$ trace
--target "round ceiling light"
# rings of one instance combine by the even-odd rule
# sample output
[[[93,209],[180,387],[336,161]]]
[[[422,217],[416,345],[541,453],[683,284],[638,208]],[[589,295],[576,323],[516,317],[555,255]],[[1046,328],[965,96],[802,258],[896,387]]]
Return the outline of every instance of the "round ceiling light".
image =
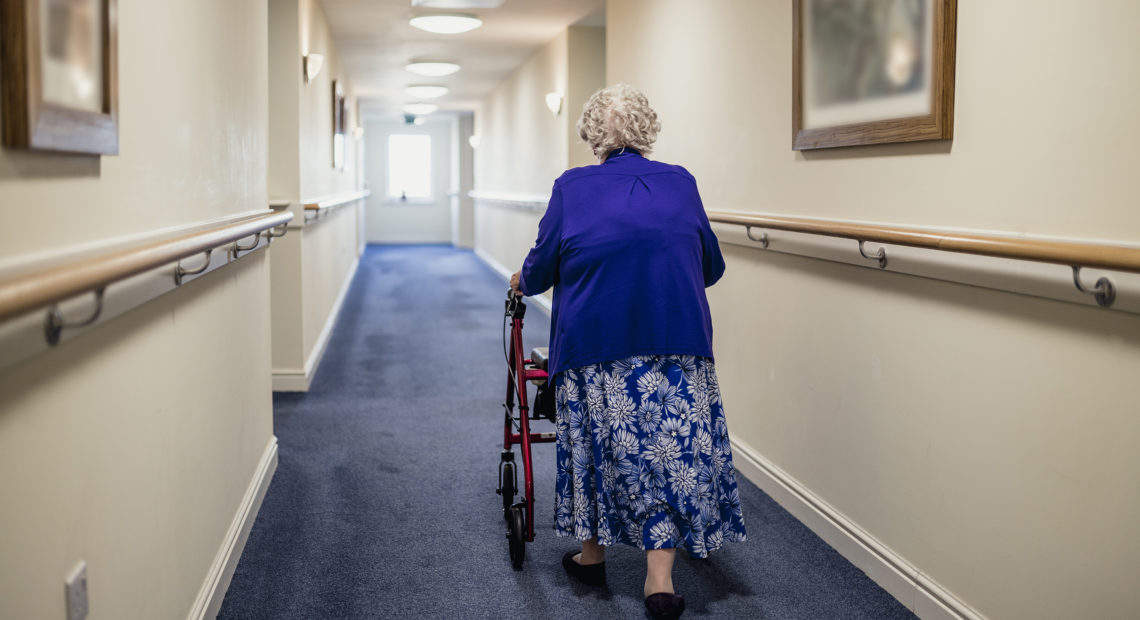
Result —
[[[403,111],[409,114],[418,115],[428,115],[438,110],[438,106],[436,104],[426,103],[411,103],[403,106]]]
[[[440,77],[453,74],[459,71],[460,67],[458,64],[449,62],[429,61],[416,61],[408,64],[405,68],[410,72],[429,77]]]
[[[483,24],[482,20],[472,14],[435,14],[414,16],[409,20],[412,26],[425,31],[438,34],[455,34],[467,32],[476,29]]]
[[[410,96],[417,99],[430,99],[439,97],[447,94],[449,90],[446,86],[420,84],[416,85],[410,85],[404,91]]]

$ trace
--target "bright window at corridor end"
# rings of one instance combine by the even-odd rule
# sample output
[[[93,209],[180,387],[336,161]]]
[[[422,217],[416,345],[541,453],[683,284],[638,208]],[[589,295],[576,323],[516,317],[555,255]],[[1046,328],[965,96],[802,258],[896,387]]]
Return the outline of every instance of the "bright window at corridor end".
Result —
[[[388,153],[388,200],[393,201],[427,201],[432,198],[431,183],[431,136],[423,134],[394,134],[389,136]]]

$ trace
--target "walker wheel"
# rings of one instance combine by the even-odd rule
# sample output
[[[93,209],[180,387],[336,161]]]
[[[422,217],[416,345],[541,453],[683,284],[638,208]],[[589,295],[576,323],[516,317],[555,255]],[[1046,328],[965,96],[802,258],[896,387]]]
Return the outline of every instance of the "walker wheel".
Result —
[[[514,500],[516,490],[516,482],[515,467],[513,463],[509,462],[502,462],[500,468],[500,485],[499,492],[502,496],[503,513],[505,518],[509,521],[510,517],[509,513]]]
[[[526,531],[524,504],[520,502],[511,506],[509,511],[507,536],[509,541],[509,550],[512,567],[516,570],[521,570],[525,555]]]

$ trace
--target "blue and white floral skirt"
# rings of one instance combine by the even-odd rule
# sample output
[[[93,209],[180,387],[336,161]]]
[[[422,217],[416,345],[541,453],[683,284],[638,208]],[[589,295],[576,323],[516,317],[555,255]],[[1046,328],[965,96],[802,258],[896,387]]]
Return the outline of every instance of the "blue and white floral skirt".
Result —
[[[665,355],[633,357],[566,370],[556,377],[558,473],[556,491],[556,532],[583,541],[595,537],[602,546],[624,543],[642,549],[683,548],[693,556],[702,558],[728,541],[743,541],[746,535],[725,420],[713,360],[694,356]]]

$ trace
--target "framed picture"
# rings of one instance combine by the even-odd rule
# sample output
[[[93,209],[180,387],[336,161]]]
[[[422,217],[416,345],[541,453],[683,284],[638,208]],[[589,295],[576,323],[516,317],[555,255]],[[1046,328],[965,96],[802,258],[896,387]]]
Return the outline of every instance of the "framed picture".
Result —
[[[953,137],[956,0],[793,0],[793,149],[800,150],[859,145],[949,139]]]
[[[116,0],[0,0],[0,88],[3,98],[3,142],[6,147],[110,155],[118,153],[117,50]]]
[[[345,142],[347,118],[345,97],[340,81],[332,80],[333,138],[332,152],[333,156],[333,168],[343,171],[345,158]]]

